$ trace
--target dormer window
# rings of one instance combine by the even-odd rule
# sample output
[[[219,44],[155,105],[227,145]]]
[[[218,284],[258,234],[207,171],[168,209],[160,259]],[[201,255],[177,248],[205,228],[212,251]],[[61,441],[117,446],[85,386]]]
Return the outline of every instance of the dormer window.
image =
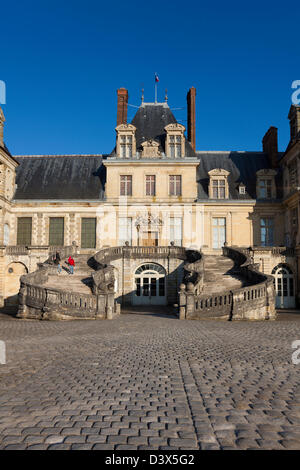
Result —
[[[275,199],[276,197],[276,190],[275,179],[276,171],[272,169],[262,169],[264,170],[260,170],[256,173],[257,177],[257,183],[256,188],[257,198],[260,199]]]
[[[170,154],[171,158],[181,158],[182,153],[181,150],[181,136],[179,135],[171,135],[170,138],[169,142],[170,150]]]
[[[121,158],[132,158],[132,136],[130,135],[124,135],[120,137],[121,142],[120,142]]]
[[[208,172],[210,178],[209,187],[209,198],[214,199],[226,199],[229,197],[228,178],[229,172],[223,169],[214,169]]]
[[[245,195],[246,193],[246,188],[244,184],[242,182],[239,186],[239,194],[241,195]]]
[[[117,140],[116,149],[117,157],[131,159],[136,153],[136,144],[135,133],[136,129],[134,125],[128,124],[121,124],[116,127],[117,136]]]
[[[270,199],[272,196],[272,180],[270,179],[260,179],[259,182],[258,186],[259,190],[259,198],[266,199]]]
[[[166,139],[165,152],[168,157],[173,159],[185,157],[185,141],[184,134],[185,128],[183,125],[176,123],[167,125],[165,128],[166,134]]]

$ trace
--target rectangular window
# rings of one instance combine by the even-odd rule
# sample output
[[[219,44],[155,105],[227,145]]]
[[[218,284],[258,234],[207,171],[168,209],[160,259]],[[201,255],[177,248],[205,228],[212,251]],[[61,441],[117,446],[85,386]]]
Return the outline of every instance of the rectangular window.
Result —
[[[170,150],[170,156],[171,158],[175,158],[175,138],[174,136],[170,136],[170,142],[169,140]]]
[[[129,245],[133,244],[132,243],[132,218],[124,217],[119,217],[119,245],[125,245],[125,242],[129,242]]]
[[[32,231],[32,218],[30,217],[19,217],[17,223],[17,245],[23,245],[27,246],[31,245]]]
[[[261,218],[260,221],[261,244],[263,246],[273,246],[274,242],[274,220],[271,218]]]
[[[130,135],[126,135],[128,136],[121,136],[120,139],[120,149],[121,157],[124,158],[131,158],[132,156],[132,136]]]
[[[212,232],[213,240],[212,246],[213,244],[213,249],[220,249],[224,244],[226,240],[226,218],[213,218],[212,223]]]
[[[181,196],[182,187],[181,182],[181,175],[170,175],[169,180],[169,194],[172,196]]]
[[[63,246],[64,244],[64,218],[62,217],[51,217],[49,223],[49,245],[52,246]]]
[[[121,175],[120,178],[120,195],[123,196],[131,196],[132,194],[132,176],[130,175]]]
[[[81,221],[81,248],[96,248],[96,218],[82,218]]]
[[[177,246],[182,246],[182,218],[180,217],[170,217],[170,242],[175,242],[173,243]]]
[[[155,196],[156,194],[156,179],[155,175],[147,175],[146,178],[146,195],[149,196]]]
[[[272,196],[272,180],[270,179],[260,179],[259,182],[259,198],[266,199],[270,199]]]
[[[176,136],[175,151],[175,157],[177,158],[181,158],[181,136]]]
[[[225,180],[221,179],[214,179],[212,183],[213,183],[213,199],[225,199]]]

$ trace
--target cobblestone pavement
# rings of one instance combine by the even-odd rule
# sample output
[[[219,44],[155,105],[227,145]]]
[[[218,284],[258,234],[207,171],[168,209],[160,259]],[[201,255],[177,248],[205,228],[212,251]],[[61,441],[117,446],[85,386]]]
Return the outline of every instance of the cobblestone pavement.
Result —
[[[164,314],[140,315],[135,312],[110,321],[41,322],[11,319],[2,314],[0,320],[0,339],[6,341],[8,364],[0,366],[0,449],[96,449],[119,450],[154,449],[158,450],[197,449],[300,449],[300,367],[291,363],[291,342],[300,338],[300,321],[296,315],[273,322],[180,321]]]

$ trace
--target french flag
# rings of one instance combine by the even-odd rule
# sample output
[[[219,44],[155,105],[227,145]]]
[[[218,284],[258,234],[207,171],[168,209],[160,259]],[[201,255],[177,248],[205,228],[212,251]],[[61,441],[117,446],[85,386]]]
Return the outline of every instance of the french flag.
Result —
[[[155,81],[156,83],[159,82],[159,78],[156,72],[155,75]]]

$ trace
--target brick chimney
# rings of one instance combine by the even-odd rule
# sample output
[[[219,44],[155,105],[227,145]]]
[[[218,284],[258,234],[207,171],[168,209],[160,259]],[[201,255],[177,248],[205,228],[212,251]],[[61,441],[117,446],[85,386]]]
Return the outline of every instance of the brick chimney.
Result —
[[[127,89],[123,88],[121,88],[117,90],[118,101],[117,102],[117,126],[121,124],[126,124],[127,122],[127,113],[128,97],[128,93]]]
[[[272,168],[277,168],[278,166],[278,145],[277,128],[275,127],[270,127],[263,138],[262,142],[263,146],[263,152],[267,154],[268,156],[269,161]]]
[[[295,140],[297,136],[300,131],[300,106],[298,105],[292,105],[289,112],[288,118],[290,122],[290,140],[293,141]]]
[[[193,87],[191,87],[188,92],[187,97],[187,110],[188,132],[188,140],[191,144],[192,147],[195,152],[196,150],[196,139],[195,118],[196,118],[195,107],[196,89]]]

